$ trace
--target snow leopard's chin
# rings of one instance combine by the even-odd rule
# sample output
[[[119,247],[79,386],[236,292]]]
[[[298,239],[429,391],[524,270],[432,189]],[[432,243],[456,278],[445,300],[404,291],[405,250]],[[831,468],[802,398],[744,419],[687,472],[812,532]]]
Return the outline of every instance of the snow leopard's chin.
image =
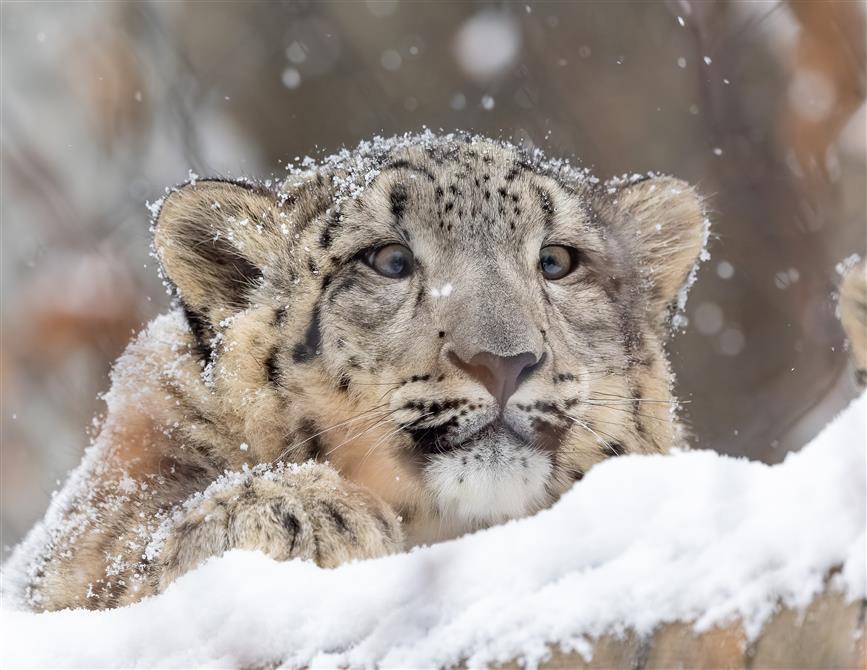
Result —
[[[526,441],[504,426],[488,426],[461,445],[443,453],[431,455],[424,469],[424,479],[438,513],[457,534],[533,513],[551,501],[548,486],[553,470],[549,453]]]

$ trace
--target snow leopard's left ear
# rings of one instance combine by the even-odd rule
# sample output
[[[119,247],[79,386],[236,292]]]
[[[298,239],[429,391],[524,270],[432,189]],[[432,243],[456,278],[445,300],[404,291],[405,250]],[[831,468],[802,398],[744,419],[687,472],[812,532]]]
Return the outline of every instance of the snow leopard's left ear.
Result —
[[[660,176],[649,178],[617,188],[614,193],[606,193],[610,220],[616,228],[624,245],[631,250],[646,288],[647,307],[660,315],[664,314],[688,279],[707,241],[708,223],[702,199],[693,187],[682,181],[671,177]]]
[[[250,293],[256,289],[263,276],[263,269],[273,261],[276,245],[279,241],[276,218],[279,205],[277,197],[267,189],[251,184],[218,180],[197,180],[174,189],[163,201],[154,228],[154,246],[166,276],[174,286],[186,310],[204,323],[212,325],[248,306]]]

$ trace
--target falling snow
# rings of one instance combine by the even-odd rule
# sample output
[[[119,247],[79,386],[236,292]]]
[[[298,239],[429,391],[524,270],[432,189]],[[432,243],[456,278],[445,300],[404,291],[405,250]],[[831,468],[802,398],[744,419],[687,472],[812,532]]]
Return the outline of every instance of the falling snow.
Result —
[[[513,63],[518,55],[521,42],[520,27],[513,17],[505,12],[484,10],[467,20],[457,33],[455,40],[455,55],[462,69],[471,77],[480,81],[487,81],[505,72]]]

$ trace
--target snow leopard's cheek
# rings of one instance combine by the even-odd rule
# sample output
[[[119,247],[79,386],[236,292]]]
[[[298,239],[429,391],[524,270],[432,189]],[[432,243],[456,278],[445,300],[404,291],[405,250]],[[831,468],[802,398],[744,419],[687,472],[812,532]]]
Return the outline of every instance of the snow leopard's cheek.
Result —
[[[438,347],[438,333],[418,304],[418,295],[423,289],[423,278],[417,276],[396,280],[373,276],[369,268],[347,267],[333,279],[321,301],[320,316],[325,347],[324,352],[329,373],[340,379],[357,393],[371,395],[377,390],[370,384],[408,380],[415,376],[430,375]],[[384,386],[375,394],[378,398],[386,390]]]

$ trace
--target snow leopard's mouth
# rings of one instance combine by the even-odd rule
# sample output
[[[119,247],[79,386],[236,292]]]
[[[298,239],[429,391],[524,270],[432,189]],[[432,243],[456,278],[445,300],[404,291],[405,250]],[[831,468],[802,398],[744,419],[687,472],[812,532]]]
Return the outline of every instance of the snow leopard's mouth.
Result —
[[[492,440],[497,435],[510,442],[518,442],[521,438],[498,420],[481,426],[468,434],[464,431],[456,432],[448,421],[442,424],[408,431],[413,439],[414,451],[419,455],[428,457],[445,454],[455,451],[469,449],[481,442]]]
[[[560,441],[560,434],[550,430],[533,431],[529,434],[521,434],[501,417],[497,418],[470,431],[453,432],[447,422],[437,426],[410,431],[413,440],[415,452],[429,459],[434,456],[447,454],[460,451],[473,451],[480,447],[500,445],[511,448],[529,448],[541,451],[555,450]]]

